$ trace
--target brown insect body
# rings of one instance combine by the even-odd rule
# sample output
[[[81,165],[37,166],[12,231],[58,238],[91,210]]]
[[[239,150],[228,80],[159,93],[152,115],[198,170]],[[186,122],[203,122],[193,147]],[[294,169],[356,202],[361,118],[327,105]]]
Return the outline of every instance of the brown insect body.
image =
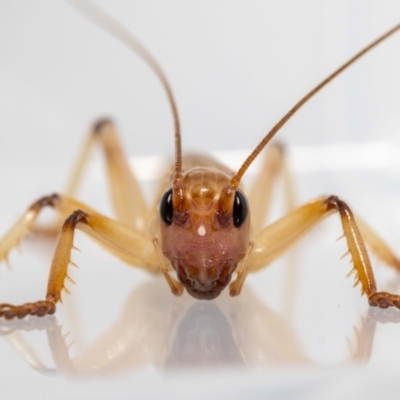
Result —
[[[238,264],[245,256],[249,242],[250,216],[246,217],[242,225],[237,228],[234,224],[232,212],[228,216],[224,216],[219,213],[219,206],[220,194],[229,183],[233,175],[229,176],[227,173],[211,167],[194,167],[184,173],[182,181],[185,195],[185,211],[181,213],[174,213],[170,226],[161,221],[160,226],[163,253],[170,261],[177,274],[178,278],[192,296],[201,299],[212,299],[218,296],[231,280],[231,276]]]
[[[232,296],[239,295],[248,273],[262,269],[287,250],[326,217],[335,214],[340,218],[343,232],[352,261],[357,284],[361,284],[361,292],[366,295],[371,306],[400,308],[400,295],[378,291],[365,243],[385,263],[400,271],[400,260],[381,238],[351,210],[347,203],[335,195],[321,197],[304,204],[270,225],[263,227],[275,178],[284,167],[284,153],[280,146],[271,145],[264,155],[264,162],[249,193],[249,203],[239,187],[241,180],[250,165],[287,121],[309,100],[337,76],[370,50],[400,29],[400,23],[360,51],[302,98],[275,124],[235,173],[208,158],[196,156],[182,158],[180,123],[176,101],[165,73],[150,53],[120,24],[93,4],[81,0],[73,2],[75,7],[142,58],[158,77],[165,90],[173,116],[175,143],[175,162],[171,181],[162,196],[158,212],[155,207],[148,206],[139,183],[129,164],[120,142],[117,130],[111,121],[103,120],[94,125],[78,159],[65,194],[54,194],[36,200],[0,240],[0,261],[6,260],[9,252],[32,230],[43,208],[51,207],[58,213],[59,219],[52,230],[59,235],[50,270],[46,296],[44,300],[16,305],[6,303],[0,304],[0,316],[9,319],[31,315],[41,316],[54,313],[67,279],[74,243],[75,230],[82,230],[106,249],[129,264],[149,271],[162,273],[173,294],[181,295],[184,287],[192,296],[202,299],[214,299],[228,285],[234,272],[236,276],[229,289]],[[108,171],[111,195],[116,216],[114,219],[101,214],[74,197],[90,152],[95,145],[102,146]],[[252,206],[253,222],[250,238],[250,216],[248,203]],[[171,267],[176,271],[177,280],[170,275]],[[150,224],[156,219],[161,219],[158,224]]]

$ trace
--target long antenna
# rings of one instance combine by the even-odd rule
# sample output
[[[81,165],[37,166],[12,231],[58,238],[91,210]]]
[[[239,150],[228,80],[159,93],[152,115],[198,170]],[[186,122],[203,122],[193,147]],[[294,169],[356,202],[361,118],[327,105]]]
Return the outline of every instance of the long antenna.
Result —
[[[72,6],[88,19],[117,39],[138,55],[150,67],[160,80],[166,92],[173,116],[174,125],[175,147],[175,175],[180,177],[182,169],[182,158],[181,141],[180,122],[176,102],[171,87],[165,74],[161,67],[155,59],[137,39],[123,26],[99,7],[90,1],[86,0],[67,0]]]
[[[337,76],[357,60],[376,46],[400,29],[400,24],[398,24],[359,52],[325,79],[301,99],[268,133],[245,161],[235,176],[231,180],[231,184],[233,188],[237,188],[242,177],[250,165],[267,144],[289,119],[309,100],[317,93]]]

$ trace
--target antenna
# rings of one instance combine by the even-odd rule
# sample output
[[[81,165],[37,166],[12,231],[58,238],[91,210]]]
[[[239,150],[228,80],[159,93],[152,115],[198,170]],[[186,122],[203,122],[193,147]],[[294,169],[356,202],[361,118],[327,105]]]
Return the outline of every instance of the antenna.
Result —
[[[174,126],[175,148],[175,177],[180,177],[182,170],[182,159],[181,140],[180,123],[177,106],[170,84],[164,72],[161,67],[155,59],[137,39],[123,26],[99,7],[90,1],[86,0],[67,0],[70,4],[89,20],[117,39],[140,57],[153,71],[159,79],[166,92],[173,116]]]
[[[400,29],[400,24],[398,24],[359,52],[325,79],[307,94],[290,109],[288,113],[284,115],[282,119],[271,129],[245,161],[236,174],[231,180],[231,185],[233,188],[237,188],[242,177],[250,165],[268,143],[289,119],[309,100],[336,77],[356,61],[383,41]]]

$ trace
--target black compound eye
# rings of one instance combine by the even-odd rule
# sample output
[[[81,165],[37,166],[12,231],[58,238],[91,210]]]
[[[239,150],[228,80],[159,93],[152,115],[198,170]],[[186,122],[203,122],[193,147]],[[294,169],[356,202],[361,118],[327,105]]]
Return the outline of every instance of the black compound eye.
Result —
[[[234,226],[238,228],[239,227],[244,223],[247,217],[248,211],[248,203],[246,197],[240,191],[236,191],[234,200],[233,209],[233,218]]]
[[[173,215],[172,194],[172,188],[163,194],[160,204],[160,216],[162,220],[165,224],[170,225],[172,222]]]

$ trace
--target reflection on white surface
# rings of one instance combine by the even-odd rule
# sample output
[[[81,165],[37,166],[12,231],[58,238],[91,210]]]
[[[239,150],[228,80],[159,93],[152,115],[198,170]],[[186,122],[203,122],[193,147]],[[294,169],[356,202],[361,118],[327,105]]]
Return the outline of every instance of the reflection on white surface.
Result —
[[[351,268],[348,262],[339,258],[345,251],[344,241],[334,242],[341,234],[339,221],[333,216],[303,240],[292,252],[256,275],[248,277],[242,295],[231,299],[227,292],[213,302],[198,301],[185,294],[180,298],[173,297],[164,281],[126,266],[100,249],[83,235],[77,234],[76,243],[82,252],[74,252],[73,259],[81,268],[72,271],[76,286],[68,287],[72,292],[72,296],[64,296],[55,316],[42,319],[30,318],[24,321],[0,321],[0,374],[6,378],[4,386],[11,396],[29,393],[29,387],[41,386],[40,397],[46,398],[47,389],[61,392],[66,398],[88,392],[107,399],[111,392],[123,398],[132,393],[156,397],[165,391],[178,398],[203,381],[214,388],[211,394],[204,388],[198,388],[198,395],[216,399],[222,393],[232,393],[238,396],[250,387],[261,393],[298,393],[309,399],[316,389],[321,399],[335,387],[336,394],[362,380],[363,387],[372,381],[368,371],[395,370],[399,366],[400,342],[399,311],[370,309],[350,278],[344,278]],[[400,222],[400,214],[394,211],[400,199],[397,169],[371,169],[349,170],[344,176],[332,171],[295,171],[300,203],[330,188],[328,193],[347,193],[343,197],[396,248],[400,239],[397,227]],[[39,237],[23,244],[21,256],[14,252],[11,256],[12,272],[2,269],[0,283],[1,301],[19,302],[33,300],[43,296],[49,262],[52,251]],[[106,192],[98,164],[94,164],[88,172],[82,198],[107,213]],[[2,200],[4,209],[12,210],[13,215],[4,215],[1,224],[2,232],[32,199],[26,200],[26,188],[14,185],[13,197],[4,196]],[[399,292],[399,276],[372,259],[379,287]],[[278,187],[272,218],[282,215],[281,195]],[[35,171],[15,170],[12,180],[21,182]],[[45,172],[50,182],[55,182],[62,173],[56,167]],[[40,181],[37,188],[48,194],[48,183]],[[16,384],[21,378],[27,383],[24,387]],[[302,154],[294,147],[289,154]],[[21,202],[20,210],[15,210],[15,203]],[[64,377],[68,378],[69,386],[64,386]],[[345,381],[350,374],[354,380]]]
[[[238,302],[224,295],[215,302],[199,302],[187,297],[182,302],[171,297],[163,280],[158,279],[134,290],[121,310],[116,321],[73,361],[69,362],[65,341],[60,334],[62,330],[55,317],[48,317],[43,320],[31,319],[24,321],[2,322],[2,331],[12,345],[24,358],[29,364],[39,369],[42,364],[29,347],[18,340],[14,332],[19,330],[46,329],[52,354],[58,354],[54,361],[61,374],[95,374],[108,375],[149,365],[164,370],[190,367],[253,366],[258,364],[307,361],[306,357],[302,355],[294,333],[286,322],[262,304],[247,290]]]
[[[45,367],[40,355],[21,336],[20,332],[38,330],[47,332],[48,343],[57,375],[80,376],[96,375],[108,377],[128,371],[153,365],[160,370],[184,370],[188,368],[245,367],[294,365],[311,366],[312,362],[304,351],[294,329],[293,325],[282,316],[275,313],[264,304],[247,287],[239,299],[231,299],[226,293],[216,300],[209,302],[201,302],[187,297],[182,301],[174,299],[161,279],[157,279],[152,282],[144,285],[133,291],[114,322],[99,337],[72,360],[69,354],[67,341],[63,334],[64,329],[57,321],[57,317],[31,318],[21,321],[0,321],[0,331],[4,338],[33,369],[46,373],[53,369]],[[377,318],[384,322],[400,322],[400,313],[395,310],[384,311],[374,310],[363,317],[349,348],[348,354],[341,364],[368,362],[370,358]],[[74,340],[74,333],[68,336],[68,341]]]

